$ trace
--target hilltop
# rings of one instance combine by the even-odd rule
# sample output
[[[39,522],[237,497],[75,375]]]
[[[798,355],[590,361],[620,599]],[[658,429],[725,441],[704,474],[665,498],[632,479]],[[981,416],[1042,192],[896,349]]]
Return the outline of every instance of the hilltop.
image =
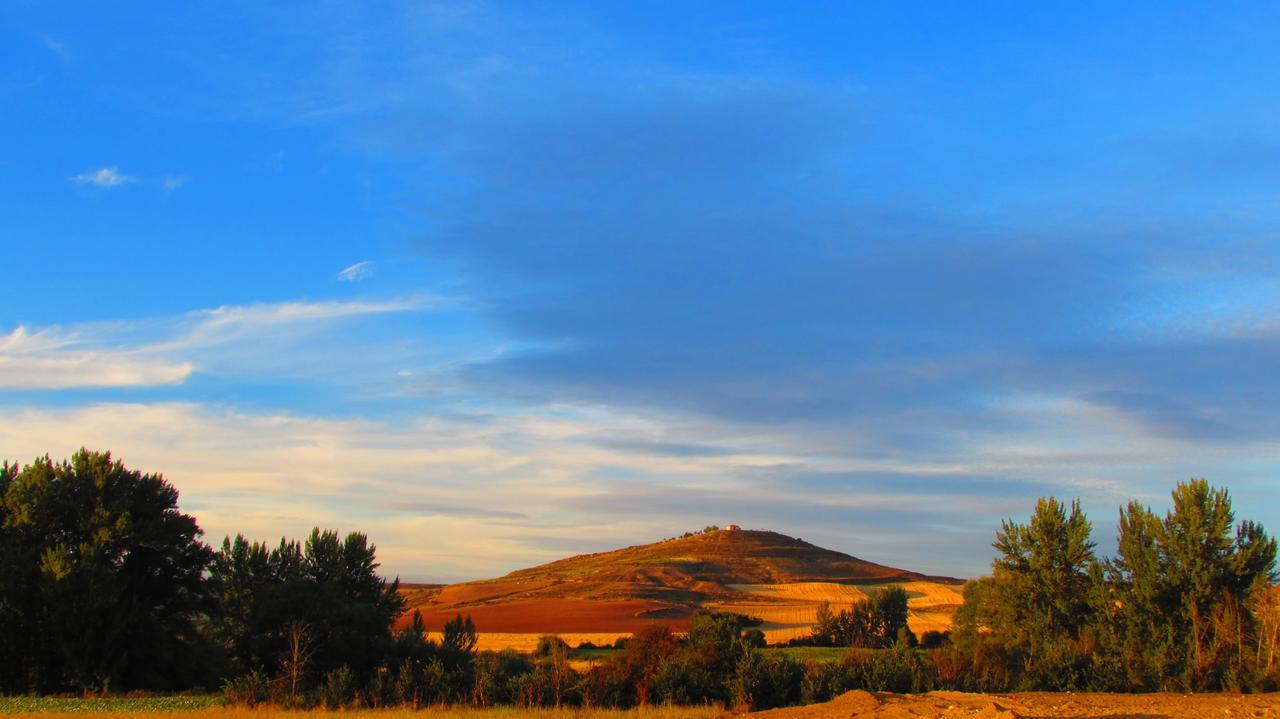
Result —
[[[732,529],[699,532],[678,538],[604,552],[580,555],[509,573],[503,577],[440,587],[409,586],[404,591],[411,609],[421,610],[429,627],[436,627],[459,612],[472,615],[480,631],[505,637],[487,643],[523,644],[523,639],[507,635],[549,633],[607,635],[627,634],[653,621],[682,626],[697,608],[737,612],[761,618],[773,642],[806,632],[822,600],[839,607],[865,597],[874,586],[903,585],[913,597],[916,625],[945,629],[959,600],[955,578],[935,577],[871,562],[771,531]]]
[[[508,574],[503,580],[532,581],[554,581],[604,597],[622,595],[682,602],[696,602],[738,593],[732,585],[816,582],[863,584],[923,580],[925,575],[874,563],[821,547],[773,531],[725,529],[600,553],[575,556]]]

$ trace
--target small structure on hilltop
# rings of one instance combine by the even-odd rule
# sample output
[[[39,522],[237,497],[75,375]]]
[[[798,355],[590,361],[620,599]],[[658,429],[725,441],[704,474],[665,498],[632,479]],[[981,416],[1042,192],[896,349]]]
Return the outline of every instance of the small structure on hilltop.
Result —
[[[731,532],[740,531],[740,526],[736,524],[729,524],[725,526],[725,531]]]

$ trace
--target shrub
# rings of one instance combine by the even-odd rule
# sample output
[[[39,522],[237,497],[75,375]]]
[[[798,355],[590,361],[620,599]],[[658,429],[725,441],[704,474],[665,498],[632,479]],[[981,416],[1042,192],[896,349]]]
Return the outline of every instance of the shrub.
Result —
[[[731,684],[731,694],[735,706],[751,710],[775,708],[796,703],[801,695],[801,683],[804,676],[804,669],[799,663],[782,653],[766,653],[751,651],[743,655],[737,665]]]
[[[920,648],[931,649],[936,649],[950,643],[950,631],[941,631],[931,630],[924,632],[920,637],[919,642]]]
[[[804,665],[800,688],[800,702],[804,704],[827,702],[837,694],[837,676],[840,670],[840,664],[833,662],[827,662],[809,661]]]
[[[519,686],[515,678],[532,670],[533,665],[528,656],[511,649],[507,649],[500,652],[485,651],[477,654],[473,663],[474,674],[471,699],[471,703],[482,708],[500,704],[514,704],[518,697]]]
[[[226,680],[222,688],[222,694],[227,704],[253,707],[271,701],[272,697],[271,684],[266,674],[256,669],[246,674]]]
[[[328,708],[335,709],[346,707],[357,703],[357,685],[355,677],[350,668],[344,665],[336,669],[330,671],[326,674],[319,690],[321,702]]]
[[[433,659],[427,662],[413,660],[404,662],[398,670],[394,684],[394,693],[399,704],[416,708],[423,705],[457,698],[450,673],[440,659]]]
[[[933,664],[926,661],[920,652],[904,645],[898,645],[891,649],[883,650],[856,650],[851,652],[844,662],[848,677],[854,688],[860,688],[872,691],[887,691],[899,693],[918,693],[930,691],[937,683]]]
[[[535,649],[533,653],[535,657],[544,658],[562,654],[567,654],[569,649],[568,645],[561,637],[554,635],[542,635],[539,639]]]

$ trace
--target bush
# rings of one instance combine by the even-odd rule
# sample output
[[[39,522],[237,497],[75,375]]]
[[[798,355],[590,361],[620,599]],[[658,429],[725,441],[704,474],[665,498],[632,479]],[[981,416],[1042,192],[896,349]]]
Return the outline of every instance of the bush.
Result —
[[[632,690],[627,681],[627,676],[620,662],[611,661],[590,668],[582,678],[581,687],[583,705],[589,707],[623,708],[629,706]]]
[[[246,674],[226,680],[222,688],[222,694],[226,704],[252,707],[270,702],[272,698],[271,682],[263,672],[256,669]]]
[[[921,648],[928,649],[936,649],[950,643],[950,631],[941,631],[931,630],[923,633],[919,639],[919,644]]]
[[[1029,665],[1019,681],[1020,687],[1027,690],[1054,691],[1074,691],[1086,689],[1089,683],[1088,678],[1091,665],[1090,657],[1072,641],[1055,641],[1044,643],[1038,656]]]
[[[350,706],[357,703],[357,684],[353,673],[350,668],[344,665],[327,673],[319,690],[322,703],[328,708],[336,709]]]
[[[898,645],[891,649],[852,651],[843,663],[848,674],[846,681],[851,682],[853,686],[848,688],[859,688],[871,691],[886,691],[898,693],[920,693],[932,690],[938,684],[933,664],[925,660],[920,652],[904,645]]]
[[[569,648],[568,644],[561,638],[555,635],[542,635],[539,639],[533,654],[535,657],[544,658],[560,655],[567,655]]]
[[[399,704],[416,708],[428,704],[456,699],[457,692],[453,686],[453,677],[440,659],[433,659],[427,662],[413,660],[404,662],[397,672],[394,684],[394,694]]]
[[[395,689],[395,675],[388,666],[383,665],[376,668],[365,687],[364,693],[366,701],[371,708],[380,708],[394,706],[398,701]]]
[[[804,666],[800,689],[800,703],[809,704],[825,702],[831,700],[837,693],[838,675],[840,671],[840,664],[833,662],[808,661]]]
[[[730,687],[734,706],[751,710],[766,709],[790,705],[799,701],[801,686],[805,671],[799,663],[782,653],[765,653],[750,650],[739,661]]]
[[[528,656],[511,649],[507,649],[500,652],[484,651],[477,654],[473,663],[474,675],[471,700],[472,704],[481,707],[516,703],[519,692],[519,683],[516,678],[532,670],[533,665]]]

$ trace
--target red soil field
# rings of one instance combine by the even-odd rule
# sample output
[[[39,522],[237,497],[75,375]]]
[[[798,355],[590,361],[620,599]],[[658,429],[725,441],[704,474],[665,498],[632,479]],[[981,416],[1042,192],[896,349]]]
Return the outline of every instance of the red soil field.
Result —
[[[665,624],[680,630],[686,629],[693,608],[676,607],[646,600],[628,600],[606,601],[556,598],[521,600],[492,604],[482,604],[464,607],[433,607],[429,605],[420,607],[427,628],[436,630],[459,613],[469,614],[480,632],[529,633],[581,633],[634,632],[650,624]],[[403,614],[397,624],[403,626],[412,620]]]

